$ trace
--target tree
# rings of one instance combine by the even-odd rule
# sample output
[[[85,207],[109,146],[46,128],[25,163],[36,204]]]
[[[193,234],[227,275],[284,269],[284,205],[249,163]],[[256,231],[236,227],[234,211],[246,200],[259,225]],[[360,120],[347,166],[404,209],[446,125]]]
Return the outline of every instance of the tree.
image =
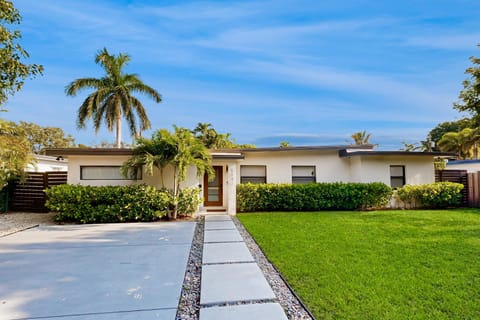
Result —
[[[174,206],[173,211],[169,214],[169,218],[173,219],[177,218],[178,201],[181,189],[181,182],[185,181],[188,168],[192,166],[196,168],[197,176],[201,178],[206,172],[211,179],[215,175],[211,163],[211,156],[204,144],[197,139],[190,130],[184,128],[174,127],[174,133],[164,129],[158,131],[153,134],[151,139],[139,139],[136,146],[133,150],[133,156],[125,162],[122,168],[122,174],[127,175],[131,169],[137,170],[143,167],[146,174],[153,175],[154,168],[159,168],[163,186],[163,169],[169,165],[174,169],[173,180],[173,202]]]
[[[459,132],[449,132],[443,135],[443,137],[439,140],[438,145],[441,151],[448,152],[454,152],[458,154],[460,159],[467,159],[472,158],[472,154],[477,153],[476,146],[480,140],[480,134],[479,129],[466,128]]]
[[[11,29],[13,25],[19,25],[22,19],[20,13],[13,5],[12,1],[8,0],[0,0],[0,110],[7,101],[9,95],[13,95],[17,92],[21,90],[25,80],[30,77],[34,77],[43,73],[43,66],[35,64],[25,64],[23,60],[29,58],[28,52],[24,50],[18,42],[22,37],[20,31]]]
[[[477,125],[475,121],[471,119],[467,118],[463,118],[459,120],[443,122],[439,124],[435,127],[429,132],[425,141],[421,142],[428,145],[428,140],[430,140],[430,145],[434,151],[439,151],[438,142],[443,136],[445,134],[449,132],[459,132],[466,128],[473,128]],[[433,142],[433,148],[431,145]]]
[[[18,134],[13,123],[0,119],[0,190],[4,188],[9,182],[15,179],[24,177],[25,173],[25,168],[28,164],[33,163],[33,159],[30,153],[30,146],[28,140],[24,137]]]
[[[75,147],[75,139],[70,135],[65,135],[64,131],[60,128],[56,127],[43,127],[37,124],[20,121],[16,126],[19,135],[24,136],[28,140],[30,144],[32,149],[31,151],[36,154],[40,153],[42,149],[47,148],[56,148]]]
[[[230,133],[221,134],[216,131],[210,123],[198,123],[196,127],[191,131],[199,141],[205,145],[209,149],[223,149],[246,148],[255,148],[255,146],[250,144],[237,144],[234,139],[232,139]]]
[[[363,145],[371,143],[369,141],[370,137],[371,139],[371,134],[369,133],[367,134],[366,130],[358,132],[357,132],[351,135],[351,137],[353,140],[355,145]]]
[[[468,112],[474,116],[474,117],[478,117],[480,114],[480,58],[479,58],[473,56],[469,58],[473,65],[466,69],[465,73],[469,75],[469,79],[463,80],[463,89],[459,95],[460,102],[454,103],[454,108],[462,112]],[[478,46],[480,47],[480,43]]]
[[[105,71],[105,75],[101,78],[82,78],[72,81],[66,88],[66,94],[70,96],[75,96],[80,91],[86,89],[93,89],[94,91],[84,101],[78,110],[77,124],[79,128],[84,128],[86,120],[91,118],[97,133],[103,120],[111,133],[115,126],[116,132],[116,144],[117,148],[121,148],[121,131],[122,117],[124,117],[128,123],[131,135],[135,137],[142,131],[150,128],[151,124],[147,116],[146,111],[140,101],[131,94],[135,93],[139,93],[151,98],[157,103],[161,103],[161,96],[156,90],[145,84],[134,74],[124,73],[122,69],[130,62],[130,55],[121,53],[116,56],[109,53],[106,48],[98,52],[95,59],[95,63],[100,65]],[[137,130],[137,121],[139,121],[139,127]]]
[[[280,148],[290,147],[292,145],[287,141],[281,141],[279,145]]]

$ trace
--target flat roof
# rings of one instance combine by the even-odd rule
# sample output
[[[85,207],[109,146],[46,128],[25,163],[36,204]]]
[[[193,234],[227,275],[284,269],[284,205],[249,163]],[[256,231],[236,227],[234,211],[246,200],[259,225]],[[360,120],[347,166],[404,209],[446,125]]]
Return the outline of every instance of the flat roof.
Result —
[[[218,152],[229,153],[242,152],[240,153],[261,152],[274,152],[297,151],[335,151],[345,149],[351,149],[372,150],[375,145],[369,144],[364,145],[339,145],[317,146],[299,146],[277,147],[270,147],[248,148],[224,149],[212,149],[211,152],[214,153]]]
[[[355,151],[349,152],[346,150],[339,150],[339,157],[366,156],[413,156],[448,157],[455,157],[456,155],[455,153],[441,152],[430,152],[408,151]]]

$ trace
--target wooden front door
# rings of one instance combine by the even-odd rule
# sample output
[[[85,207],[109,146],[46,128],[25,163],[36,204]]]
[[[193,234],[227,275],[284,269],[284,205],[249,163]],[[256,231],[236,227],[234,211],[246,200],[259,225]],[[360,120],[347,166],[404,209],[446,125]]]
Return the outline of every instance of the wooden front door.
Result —
[[[204,176],[204,200],[205,198],[204,205],[207,206],[223,206],[223,166],[213,166],[215,174],[215,178],[210,182],[206,173]]]

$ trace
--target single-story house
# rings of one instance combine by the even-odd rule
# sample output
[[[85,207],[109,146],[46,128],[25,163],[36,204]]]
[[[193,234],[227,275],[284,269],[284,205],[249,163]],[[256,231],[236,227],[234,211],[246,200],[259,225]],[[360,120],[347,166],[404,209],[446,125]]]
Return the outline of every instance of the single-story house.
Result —
[[[480,170],[480,160],[449,160],[446,165],[446,170],[467,170],[468,173],[472,173],[479,172]]]
[[[63,158],[62,156],[52,156],[35,154],[34,156],[35,162],[27,165],[25,171],[30,172],[39,172],[60,171],[68,171],[68,160]]]
[[[194,169],[190,170],[187,178],[181,187],[201,186],[204,202],[204,211],[225,211],[232,215],[236,213],[236,185],[243,183],[297,183],[320,182],[382,182],[393,187],[399,187],[405,184],[420,184],[431,183],[435,181],[434,157],[452,157],[451,153],[431,152],[375,151],[371,144],[361,146],[309,146],[211,150],[213,166],[216,174],[214,181],[209,181],[207,176],[198,178]],[[132,154],[132,149],[92,148],[64,148],[60,149],[47,149],[46,153],[50,156],[68,158],[68,183],[87,185],[115,185],[146,184],[161,188],[163,183],[158,169],[152,177],[140,172],[136,177],[126,178],[121,175],[120,167]],[[164,172],[165,187],[169,188],[173,186],[173,170],[167,168]]]

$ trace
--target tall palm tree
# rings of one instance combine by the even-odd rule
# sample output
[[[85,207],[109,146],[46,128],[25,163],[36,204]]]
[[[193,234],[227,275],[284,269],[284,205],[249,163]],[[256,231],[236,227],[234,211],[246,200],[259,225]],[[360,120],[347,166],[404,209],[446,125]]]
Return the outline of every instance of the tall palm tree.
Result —
[[[368,135],[365,129],[364,131],[360,131],[355,133],[351,135],[351,137],[353,140],[355,145],[363,145],[371,143],[369,141],[370,137],[371,139],[371,135],[369,132]]]
[[[122,68],[126,66],[130,60],[130,55],[121,53],[116,56],[109,53],[106,48],[98,52],[95,59],[95,63],[100,65],[105,71],[105,75],[101,78],[83,78],[77,79],[67,85],[65,90],[67,95],[74,96],[80,91],[86,89],[92,89],[94,90],[84,101],[78,110],[77,124],[79,128],[84,128],[86,120],[91,118],[97,133],[103,120],[111,133],[115,126],[116,132],[116,147],[121,148],[121,134],[122,116],[126,119],[132,136],[137,136],[138,132],[148,129],[152,127],[142,103],[131,93],[138,93],[143,94],[151,98],[157,103],[161,103],[161,95],[154,89],[142,82],[136,74],[123,73]],[[135,114],[138,115],[139,127],[137,132],[137,120]]]
[[[442,137],[438,142],[438,146],[441,151],[450,152],[454,152],[458,154],[460,159],[467,159],[472,157],[472,151],[476,153],[476,146],[480,140],[480,129],[466,128],[459,132],[451,132],[445,133]]]

